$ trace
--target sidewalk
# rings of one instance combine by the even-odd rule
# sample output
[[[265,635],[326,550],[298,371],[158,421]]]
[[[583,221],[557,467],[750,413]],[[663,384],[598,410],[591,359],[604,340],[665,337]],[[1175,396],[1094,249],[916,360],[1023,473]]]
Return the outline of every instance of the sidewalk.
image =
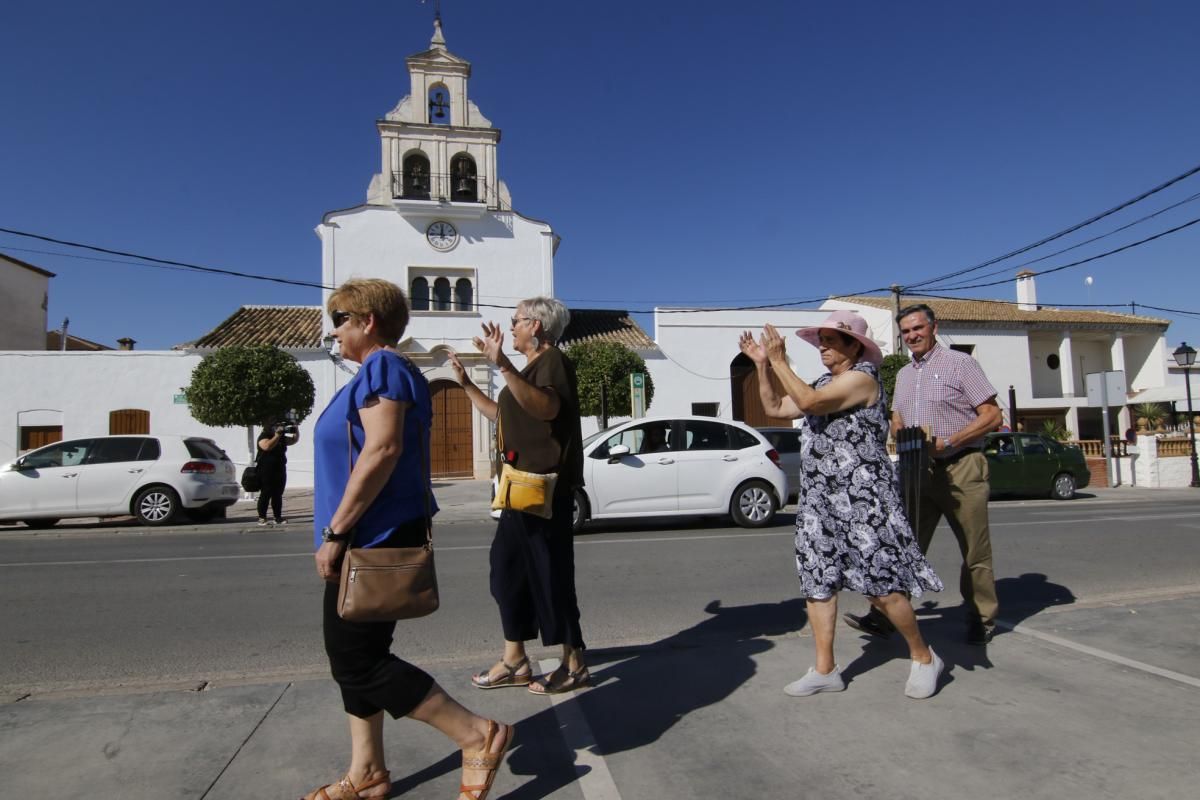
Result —
[[[808,636],[779,624],[796,610],[781,602],[726,610],[738,624],[724,631],[721,622],[666,645],[589,650],[595,686],[567,697],[535,698],[522,690],[476,692],[466,682],[474,663],[423,664],[453,695],[480,713],[517,724],[516,747],[498,774],[493,799],[641,800],[658,797],[714,798],[803,797],[864,800],[907,798],[1173,798],[1193,795],[1195,744],[1200,731],[1200,680],[1159,669],[1160,674],[1047,643],[1033,634],[1069,636],[1102,653],[1117,647],[1123,609],[1094,608],[1037,617],[1035,633],[1003,632],[987,650],[950,642],[959,621],[930,619],[927,626],[949,668],[937,697],[909,702],[901,693],[908,665],[898,644],[867,642],[841,628],[836,651],[849,685],[844,693],[789,699],[780,690],[811,662]],[[172,692],[27,700],[0,707],[0,798],[291,798],[340,776],[349,754],[344,714],[333,681],[323,678]],[[453,745],[431,728],[409,720],[385,722],[394,797],[454,798],[460,759]],[[1162,635],[1200,612],[1200,596],[1142,606]],[[1164,667],[1192,671],[1198,648],[1190,646],[1168,655]]]

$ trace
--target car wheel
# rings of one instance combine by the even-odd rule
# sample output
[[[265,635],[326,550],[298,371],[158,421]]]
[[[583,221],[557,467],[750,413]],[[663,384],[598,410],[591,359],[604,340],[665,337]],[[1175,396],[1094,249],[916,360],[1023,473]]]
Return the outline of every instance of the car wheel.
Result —
[[[1063,500],[1071,499],[1075,496],[1076,488],[1076,482],[1074,476],[1069,473],[1061,473],[1055,477],[1052,489],[1051,495],[1054,499]]]
[[[573,502],[572,523],[573,533],[578,533],[583,527],[588,517],[588,504],[586,496],[583,490],[579,489],[574,491]]]
[[[134,515],[141,524],[151,526],[157,526],[169,524],[176,516],[180,506],[180,502],[178,496],[174,490],[166,486],[151,486],[140,491],[135,498],[133,509]]]
[[[24,520],[24,524],[29,528],[34,529],[47,529],[56,525],[60,520],[56,518],[45,518],[41,519],[36,519]]]
[[[769,484],[759,480],[751,480],[738,487],[731,501],[730,512],[735,523],[741,527],[752,528],[763,527],[771,523],[778,509],[776,498]]]

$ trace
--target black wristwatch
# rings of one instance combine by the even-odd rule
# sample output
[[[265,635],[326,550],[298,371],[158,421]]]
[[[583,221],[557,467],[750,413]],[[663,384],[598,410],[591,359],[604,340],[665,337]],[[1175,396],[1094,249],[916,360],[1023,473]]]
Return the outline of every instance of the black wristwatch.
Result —
[[[325,526],[322,530],[322,538],[323,542],[346,542],[349,538],[349,534],[337,534],[330,526]]]

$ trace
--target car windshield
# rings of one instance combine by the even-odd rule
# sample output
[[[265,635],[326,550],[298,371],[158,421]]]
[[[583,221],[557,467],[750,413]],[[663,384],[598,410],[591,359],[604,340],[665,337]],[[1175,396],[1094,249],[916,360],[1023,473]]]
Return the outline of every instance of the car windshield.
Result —
[[[597,432],[585,438],[582,443],[582,447],[587,448],[590,444],[599,439],[608,435],[620,425],[616,425]]]
[[[191,438],[185,440],[185,444],[191,458],[195,458],[222,461],[230,461],[228,457],[212,440],[204,439]]]

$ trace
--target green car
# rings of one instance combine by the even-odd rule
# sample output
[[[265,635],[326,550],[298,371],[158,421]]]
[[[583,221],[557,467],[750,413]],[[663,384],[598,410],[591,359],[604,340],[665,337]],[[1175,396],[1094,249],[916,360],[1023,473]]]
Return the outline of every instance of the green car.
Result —
[[[1018,433],[988,433],[982,450],[989,462],[991,495],[1043,495],[1047,493],[1055,499],[1064,500],[1074,497],[1076,490],[1088,486],[1091,475],[1082,450],[1076,446],[1065,445],[1041,435]]]

